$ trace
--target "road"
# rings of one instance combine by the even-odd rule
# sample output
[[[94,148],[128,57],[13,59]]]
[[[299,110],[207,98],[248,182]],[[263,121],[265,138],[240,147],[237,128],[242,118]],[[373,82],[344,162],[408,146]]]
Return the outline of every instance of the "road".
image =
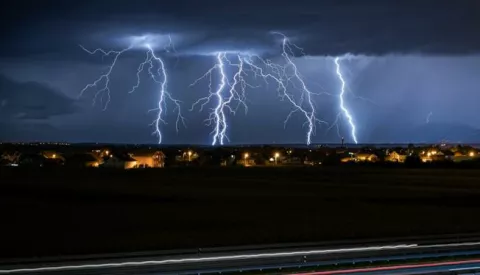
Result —
[[[225,272],[266,272],[292,274],[309,274],[313,275],[334,274],[422,274],[429,272],[452,271],[466,273],[472,270],[480,271],[480,236],[469,236],[460,238],[446,237],[396,240],[389,243],[384,240],[350,244],[305,244],[266,246],[261,247],[215,248],[192,250],[109,255],[98,255],[30,260],[16,260],[0,263],[0,274],[103,274],[203,274]],[[309,273],[300,272],[308,269],[317,271]]]

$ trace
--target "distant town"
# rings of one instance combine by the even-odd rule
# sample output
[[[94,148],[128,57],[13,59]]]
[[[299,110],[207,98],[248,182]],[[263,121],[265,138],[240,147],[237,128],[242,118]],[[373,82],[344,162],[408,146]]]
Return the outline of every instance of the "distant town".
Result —
[[[321,145],[306,147],[265,145],[261,146],[212,147],[190,146],[171,146],[125,145],[46,143],[0,143],[0,165],[14,167],[52,167],[135,169],[192,166],[242,166],[246,167],[265,166],[309,166],[358,164],[413,165],[452,164],[480,164],[480,150],[474,146],[441,144],[431,145],[409,145],[394,147],[381,146],[377,147],[373,146],[351,147],[347,145],[327,146]]]

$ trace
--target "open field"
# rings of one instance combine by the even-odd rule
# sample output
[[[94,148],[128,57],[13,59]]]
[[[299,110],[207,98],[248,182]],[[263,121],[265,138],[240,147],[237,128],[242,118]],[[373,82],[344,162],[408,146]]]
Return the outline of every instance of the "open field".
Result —
[[[410,236],[414,235],[480,232],[480,170],[380,168],[368,167],[323,167],[319,168],[176,168],[155,170],[113,171],[97,169],[89,170],[48,170],[0,169],[0,215],[2,219],[0,226],[0,258],[35,256],[190,248],[232,245],[317,241]]]

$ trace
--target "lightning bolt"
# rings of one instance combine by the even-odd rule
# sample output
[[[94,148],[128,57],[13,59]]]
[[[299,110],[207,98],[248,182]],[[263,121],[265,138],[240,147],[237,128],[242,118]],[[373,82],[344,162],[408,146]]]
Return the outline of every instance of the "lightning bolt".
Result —
[[[176,121],[176,130],[179,131],[179,124],[182,123],[185,127],[185,119],[182,115],[180,101],[174,98],[167,90],[168,82],[168,76],[163,59],[157,55],[149,43],[141,45],[146,48],[146,57],[144,61],[139,64],[136,75],[137,81],[128,93],[133,93],[138,89],[141,83],[141,75],[145,70],[146,67],[148,67],[147,71],[152,80],[160,85],[157,107],[148,111],[157,111],[156,119],[150,124],[154,126],[154,134],[158,136],[158,143],[162,143],[163,136],[161,130],[161,124],[167,124],[164,118],[167,111],[167,100],[171,102],[174,106],[173,112],[176,112],[177,116]],[[86,52],[93,55],[100,52],[104,58],[113,55],[113,60],[108,67],[107,72],[101,75],[93,82],[85,86],[80,93],[80,98],[86,90],[93,88],[98,88],[93,101],[94,106],[97,98],[101,93],[102,95],[100,98],[103,103],[103,94],[107,94],[107,101],[102,109],[105,111],[111,98],[110,93],[110,76],[114,68],[119,57],[126,52],[139,45],[131,44],[130,46],[120,51],[106,51],[100,48],[93,51],[88,50],[82,46],[79,46]],[[170,52],[170,48],[175,52],[170,35],[169,37],[169,44],[164,48],[166,52]],[[156,66],[158,70],[154,70]]]
[[[270,80],[277,84],[277,91],[282,100],[286,100],[293,106],[293,110],[289,113],[284,121],[284,127],[295,112],[300,112],[305,118],[305,123],[308,127],[306,135],[306,143],[311,145],[312,137],[315,133],[317,123],[327,123],[316,118],[316,112],[314,103],[312,97],[315,93],[311,92],[305,83],[304,79],[290,56],[293,55],[293,47],[303,52],[298,46],[291,44],[286,36],[279,33],[275,33],[282,35],[282,56],[285,62],[284,65],[277,64],[263,58],[258,55],[247,53],[234,53],[236,63],[232,62],[226,52],[220,52],[216,54],[216,61],[215,65],[199,78],[194,81],[190,86],[194,86],[200,81],[207,78],[209,79],[209,94],[205,97],[199,99],[192,106],[191,111],[198,105],[201,112],[207,103],[215,101],[215,108],[212,108],[209,116],[206,121],[209,126],[213,125],[212,135],[213,135],[212,145],[218,144],[223,145],[226,139],[228,142],[227,132],[228,126],[227,117],[227,113],[235,114],[239,106],[242,106],[247,113],[248,107],[246,103],[246,87],[256,88],[245,80],[245,76],[249,73],[253,73],[254,77],[263,79],[268,86]],[[235,73],[233,77],[233,83],[230,83],[226,74],[226,65],[231,67],[235,67]],[[212,88],[212,75],[217,71],[220,81],[214,92]],[[300,97],[296,98],[293,94],[288,91],[291,86],[301,92]],[[231,105],[237,103],[236,109]],[[231,88],[227,92],[227,87]],[[296,83],[300,84],[299,88]]]
[[[244,60],[239,54],[235,54],[238,63],[235,63],[230,60],[226,52],[220,52],[216,54],[216,64],[211,68],[202,76],[194,81],[190,86],[193,86],[203,79],[209,77],[209,95],[200,99],[192,104],[191,111],[199,104],[201,112],[207,103],[214,101],[215,107],[211,109],[209,116],[206,121],[208,126],[213,125],[212,135],[213,135],[212,145],[224,145],[225,141],[229,141],[227,134],[228,125],[227,116],[228,113],[235,115],[239,107],[242,105],[247,113],[248,108],[246,104],[246,87],[254,87],[245,81]],[[233,83],[229,82],[226,71],[226,66],[236,67],[236,71],[233,77]],[[218,72],[219,83],[214,91],[212,91],[212,73]],[[237,103],[236,106],[231,106]]]
[[[295,103],[289,99],[289,101],[295,106],[291,113],[287,116],[286,123],[293,113],[300,111],[305,117],[308,128],[306,136],[306,144],[310,146],[312,137],[315,133],[316,127],[317,122],[326,123],[316,118],[316,111],[314,103],[312,99],[313,94],[306,85],[304,80],[297,67],[293,61],[291,60],[290,55],[293,55],[293,51],[292,47],[299,49],[303,55],[303,50],[299,47],[294,44],[290,43],[288,38],[284,34],[276,33],[283,36],[282,45],[282,55],[286,61],[286,65],[283,69],[284,74],[289,66],[293,71],[293,75],[287,76],[286,79],[290,82],[292,78],[297,80],[301,86],[296,88],[301,91],[301,96],[299,102]],[[306,96],[306,102],[307,108],[302,107],[303,101]],[[292,84],[295,88],[295,84]]]
[[[429,112],[429,113],[426,118],[426,124],[430,123],[430,119],[433,114],[433,112]]]
[[[100,48],[98,48],[93,51],[88,50],[81,45],[79,45],[83,50],[92,55],[94,55],[97,53],[101,53],[103,58],[112,55],[113,59],[109,66],[108,65],[106,73],[102,74],[93,82],[85,86],[80,92],[79,97],[83,96],[84,92],[92,88],[98,88],[93,99],[93,105],[97,104],[96,103],[97,97],[101,94],[100,100],[103,104],[103,96],[106,95],[108,99],[104,105],[103,110],[106,110],[111,99],[110,92],[110,76],[114,68],[119,57],[124,53],[132,49],[133,48],[133,44],[128,47],[124,49],[119,51],[115,51],[111,50],[110,51],[106,51]]]
[[[336,72],[337,76],[341,83],[340,94],[339,93],[340,103],[340,108],[343,114],[346,118],[351,129],[351,137],[355,143],[355,144],[359,144],[358,143],[356,135],[356,127],[354,123],[353,118],[350,112],[345,105],[344,101],[344,97],[346,90],[346,83],[342,74],[340,62],[341,57],[337,57],[333,60],[336,66]]]

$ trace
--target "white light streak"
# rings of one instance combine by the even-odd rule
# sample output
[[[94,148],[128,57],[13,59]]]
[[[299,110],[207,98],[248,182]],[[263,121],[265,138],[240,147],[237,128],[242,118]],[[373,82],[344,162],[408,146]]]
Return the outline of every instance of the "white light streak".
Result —
[[[201,112],[207,103],[214,102],[216,108],[212,108],[207,120],[207,125],[213,125],[212,135],[213,135],[212,145],[223,145],[226,139],[228,142],[227,132],[228,126],[226,110],[234,116],[239,106],[243,106],[247,113],[248,108],[246,101],[246,87],[255,87],[249,84],[245,79],[247,72],[252,72],[255,77],[260,77],[268,84],[269,80],[273,80],[277,85],[277,90],[281,99],[285,99],[293,106],[293,110],[289,113],[284,122],[285,127],[292,115],[297,112],[302,114],[305,119],[305,123],[308,128],[306,135],[306,143],[309,145],[312,141],[312,137],[315,133],[317,123],[327,123],[316,117],[315,105],[312,98],[315,93],[310,91],[292,58],[294,48],[303,52],[298,46],[291,44],[286,36],[280,33],[274,33],[282,36],[282,56],[285,62],[285,65],[276,64],[264,59],[257,55],[246,53],[220,52],[216,54],[216,64],[211,68],[202,76],[193,82],[191,86],[196,85],[201,79],[209,78],[209,95],[198,100],[193,104],[191,110],[193,110],[199,104]],[[217,71],[220,82],[217,89],[213,92],[212,89],[212,74]],[[233,77],[233,83],[229,82],[226,70],[226,66],[235,68],[235,73]],[[288,91],[288,87],[292,87],[301,93],[299,97],[295,98],[293,94]],[[234,56],[238,63],[232,62],[229,56]],[[232,107],[233,103],[238,103],[236,107]],[[230,87],[227,94],[226,86]],[[300,83],[300,87],[297,87],[296,83]]]
[[[280,257],[302,256],[324,254],[331,254],[355,252],[362,252],[377,251],[413,248],[417,247],[417,244],[401,244],[399,245],[362,247],[333,249],[317,250],[294,251],[290,252],[265,253],[255,254],[249,254],[225,256],[187,258],[159,260],[141,261],[134,261],[118,262],[95,264],[73,265],[53,266],[33,268],[28,268],[4,270],[0,270],[0,274],[8,274],[34,272],[56,271],[75,270],[90,269],[107,268],[130,267],[135,267],[153,265],[159,265],[172,264],[187,263],[210,262],[232,260],[239,260],[256,259]]]
[[[100,98],[103,104],[103,95],[106,94],[107,100],[104,105],[103,110],[107,108],[111,98],[110,93],[110,76],[116,64],[119,57],[124,53],[139,46],[138,44],[142,42],[142,47],[146,49],[146,57],[144,61],[139,64],[136,75],[138,80],[128,93],[133,93],[138,89],[141,83],[141,73],[148,67],[147,71],[152,80],[160,85],[157,107],[148,111],[157,111],[157,115],[155,119],[152,123],[154,130],[153,134],[158,135],[158,143],[162,143],[163,137],[161,130],[161,124],[167,124],[164,119],[167,109],[167,100],[171,102],[174,107],[173,112],[177,113],[176,124],[176,131],[179,132],[179,124],[182,123],[185,127],[185,119],[182,115],[181,110],[180,101],[174,98],[167,90],[168,82],[168,76],[163,59],[156,55],[150,44],[143,42],[147,38],[143,37],[140,42],[133,43],[128,47],[120,51],[106,51],[99,48],[93,51],[88,50],[82,46],[80,46],[83,50],[90,54],[102,53],[103,57],[114,56],[113,60],[108,67],[107,72],[103,74],[92,83],[85,86],[80,93],[80,98],[86,90],[93,88],[98,88],[93,101],[95,105],[97,97],[101,94]],[[169,44],[163,49],[168,53],[170,49],[175,50],[170,36],[168,36],[169,40]],[[157,70],[154,71],[155,66],[157,66]]]
[[[257,259],[283,257],[301,256],[344,253],[361,252],[371,252],[389,250],[418,249],[431,248],[463,247],[464,246],[479,246],[480,242],[465,242],[463,243],[453,243],[428,245],[410,244],[387,245],[379,246],[371,246],[347,248],[312,250],[304,250],[281,252],[246,254],[241,254],[221,256],[203,257],[196,257],[174,258],[159,260],[137,261],[111,262],[106,263],[74,265],[67,265],[47,266],[27,268],[9,269],[0,270],[0,274],[28,273],[33,272],[62,271],[73,270],[96,269],[110,268],[129,267],[136,267],[154,265],[177,264],[189,263],[208,262],[235,260],[240,260]]]
[[[351,129],[351,137],[355,143],[355,144],[359,144],[358,143],[356,135],[356,127],[354,123],[353,118],[350,112],[345,105],[344,101],[344,97],[346,90],[346,83],[343,77],[341,69],[340,61],[340,57],[335,57],[334,61],[336,65],[336,73],[341,83],[341,90],[339,95],[340,101],[340,109],[341,109],[349,124]]]

